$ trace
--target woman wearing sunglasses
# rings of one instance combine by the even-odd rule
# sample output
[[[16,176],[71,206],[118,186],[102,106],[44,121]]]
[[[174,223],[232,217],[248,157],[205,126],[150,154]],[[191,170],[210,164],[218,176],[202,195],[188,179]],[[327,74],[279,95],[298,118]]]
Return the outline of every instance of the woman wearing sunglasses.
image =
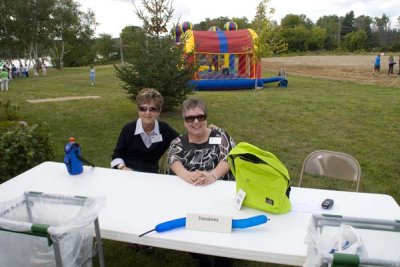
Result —
[[[172,140],[180,135],[166,123],[158,120],[163,104],[163,99],[161,95],[157,90],[150,88],[143,88],[138,94],[136,100],[138,110],[139,118],[126,124],[122,129],[112,156],[111,168],[125,170],[132,170],[145,172],[158,173],[159,169],[158,163],[160,158],[168,148]]]
[[[225,131],[215,128],[209,128],[207,124],[207,107],[203,101],[195,98],[191,98],[183,101],[182,113],[184,120],[184,126],[187,130],[187,134],[178,137],[172,141],[168,155],[168,161],[170,169],[170,173],[176,174],[185,181],[194,185],[207,185],[212,183],[219,179],[226,180],[234,180],[233,176],[229,171],[229,165],[227,162],[227,156],[229,152],[235,145],[234,141]]]

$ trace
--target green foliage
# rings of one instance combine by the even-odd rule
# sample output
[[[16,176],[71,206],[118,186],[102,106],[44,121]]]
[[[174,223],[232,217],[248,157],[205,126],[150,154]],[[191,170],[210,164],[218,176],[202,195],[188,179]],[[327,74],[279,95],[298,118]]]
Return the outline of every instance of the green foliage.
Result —
[[[137,16],[143,23],[143,28],[149,35],[154,36],[160,37],[167,32],[167,24],[172,18],[174,10],[172,6],[172,0],[141,0],[142,9],[136,6],[134,1],[132,1],[135,8],[135,12]]]
[[[367,33],[363,30],[359,30],[355,32],[351,32],[346,35],[342,43],[343,47],[350,51],[357,51],[364,50],[368,47],[366,47],[367,43]]]
[[[319,27],[314,27],[311,31],[311,37],[309,38],[305,41],[305,45],[307,49],[312,51],[316,50],[320,50],[324,47],[325,41],[327,38],[327,33],[326,29]]]
[[[2,0],[0,6],[1,21],[0,34],[0,44],[4,53],[10,58],[32,58],[37,62],[44,57],[51,56],[53,61],[53,65],[59,68],[63,68],[63,60],[68,50],[81,43],[92,39],[94,32],[94,27],[96,24],[93,12],[89,11],[87,13],[80,11],[80,6],[77,0],[44,0],[26,1],[22,0],[6,1]]]
[[[213,19],[207,18],[199,23],[193,25],[193,30],[205,31],[209,30],[210,27],[215,26],[219,27],[221,30],[225,30],[224,26],[227,22],[232,21],[236,23],[238,27],[238,29],[244,29],[251,28],[252,26],[246,17],[234,17],[230,18],[225,16],[221,16]]]
[[[53,155],[52,148],[48,131],[42,126],[37,125],[29,126],[22,125],[17,123],[7,122],[0,122],[0,183],[29,169],[44,161],[53,160]]]
[[[299,26],[303,26],[310,30],[311,30],[314,25],[314,24],[307,16],[303,14],[299,15],[292,14],[288,14],[283,18],[281,20],[281,26],[284,28],[291,28]]]
[[[164,104],[163,109],[168,112],[179,106],[182,102],[192,90],[188,83],[194,73],[195,69],[194,64],[187,64],[184,58],[191,58],[190,54],[183,55],[183,46],[176,46],[173,39],[169,36],[160,38],[156,37],[148,36],[142,33],[137,33],[137,37],[136,42],[130,44],[126,52],[125,56],[127,64],[115,66],[117,77],[121,79],[124,83],[123,88],[127,90],[130,100],[135,101],[138,92],[145,87],[149,87],[157,89],[162,95],[164,99]]]
[[[10,100],[7,98],[3,99],[0,99],[0,121],[14,121],[19,119],[18,111],[20,108],[18,105],[14,104],[12,104]]]
[[[306,42],[311,36],[311,31],[301,24],[300,26],[296,26],[292,28],[288,28],[284,30],[283,29],[282,36],[283,34],[285,40],[288,44],[288,50],[291,51],[306,51]]]
[[[127,64],[119,65],[115,65],[116,74],[124,83],[123,88],[127,90],[130,100],[135,101],[137,94],[142,88],[149,87],[157,89],[162,95],[164,99],[163,111],[169,111],[175,109],[192,91],[188,83],[194,74],[197,68],[197,64],[192,60],[195,56],[191,53],[184,53],[184,46],[176,46],[174,39],[171,35],[163,35],[167,32],[166,27],[173,14],[173,9],[170,0],[142,0],[143,9],[138,8],[135,4],[135,13],[144,24],[142,32],[136,29],[130,29],[126,31],[133,40],[128,46],[125,57]]]
[[[351,12],[347,13],[341,22],[340,34],[342,38],[348,34],[349,33],[354,31],[355,27],[355,22],[354,11],[349,11]]]
[[[119,52],[119,47],[116,45],[118,44],[119,45],[119,39],[117,43],[116,41],[117,39],[113,39],[111,35],[107,34],[100,34],[100,36],[96,39],[95,46],[97,54],[100,56],[100,61],[103,62],[109,62],[112,58],[113,54],[115,54]]]
[[[257,58],[261,58],[274,54],[282,53],[287,51],[287,43],[283,39],[281,34],[281,30],[273,24],[271,20],[271,16],[275,11],[274,9],[269,7],[270,0],[262,0],[257,6],[255,18],[252,22],[252,27],[256,32],[258,36],[255,42],[255,45],[257,48],[255,52]]]

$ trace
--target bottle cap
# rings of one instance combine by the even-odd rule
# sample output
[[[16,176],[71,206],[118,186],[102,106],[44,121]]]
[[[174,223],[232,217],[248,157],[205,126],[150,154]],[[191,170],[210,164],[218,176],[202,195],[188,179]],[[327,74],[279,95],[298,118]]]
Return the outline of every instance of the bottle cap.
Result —
[[[70,143],[75,142],[75,138],[74,137],[70,137],[69,140]]]

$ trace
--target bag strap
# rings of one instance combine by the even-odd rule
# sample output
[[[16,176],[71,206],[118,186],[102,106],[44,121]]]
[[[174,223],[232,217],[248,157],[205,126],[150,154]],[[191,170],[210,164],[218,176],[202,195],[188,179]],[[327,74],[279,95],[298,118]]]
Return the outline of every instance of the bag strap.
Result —
[[[77,149],[74,148],[78,148],[81,146],[77,143],[76,143],[71,146],[71,150],[72,148],[77,158],[84,163],[85,163],[93,167],[95,167],[95,165],[87,160],[88,159],[83,158],[82,156],[78,154]]]

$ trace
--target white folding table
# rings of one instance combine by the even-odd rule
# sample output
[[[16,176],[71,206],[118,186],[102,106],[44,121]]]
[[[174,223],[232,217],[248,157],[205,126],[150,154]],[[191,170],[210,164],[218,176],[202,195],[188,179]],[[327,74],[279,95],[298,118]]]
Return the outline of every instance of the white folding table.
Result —
[[[250,260],[293,265],[301,265],[305,262],[307,247],[304,241],[312,213],[329,213],[355,217],[394,220],[400,220],[400,207],[390,195],[301,188],[293,187],[291,193],[292,211],[282,215],[267,214],[253,209],[245,208],[238,210],[234,207],[235,182],[227,181],[219,181],[204,187],[191,185],[175,176],[126,171],[95,167],[86,167],[81,175],[69,175],[63,163],[45,162],[0,185],[0,202],[15,198],[25,191],[34,191],[58,194],[86,196],[105,196],[107,200],[106,206],[100,214],[99,219],[102,238],[184,251]],[[271,220],[265,224],[251,228],[234,230],[230,233],[221,233],[194,231],[181,228],[162,233],[153,232],[141,238],[137,237],[162,222],[186,216],[187,213],[209,214],[231,216],[236,220],[262,214],[266,214]],[[321,209],[320,204],[326,197],[336,200],[333,209],[326,211]]]

